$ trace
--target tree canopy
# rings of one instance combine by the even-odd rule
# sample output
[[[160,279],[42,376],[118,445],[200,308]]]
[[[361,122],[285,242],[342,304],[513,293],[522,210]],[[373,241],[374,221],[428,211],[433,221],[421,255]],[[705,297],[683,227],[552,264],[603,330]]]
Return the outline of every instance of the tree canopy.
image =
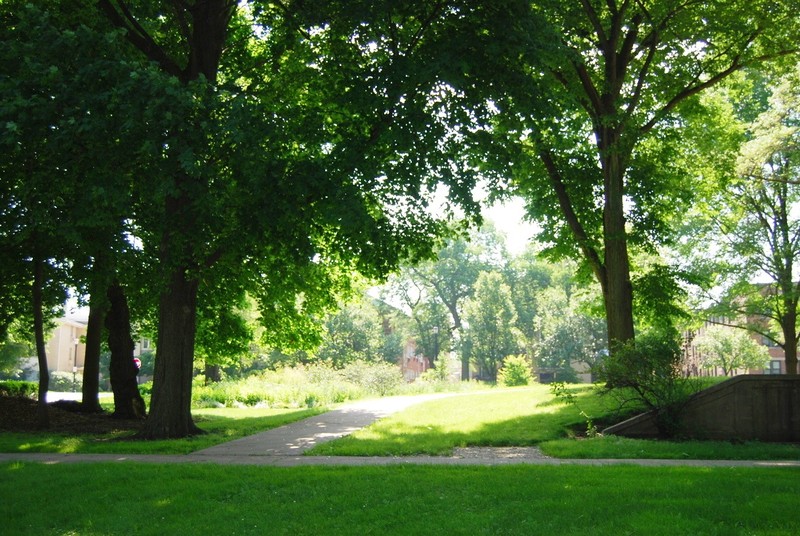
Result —
[[[115,238],[143,253],[152,267],[148,291],[158,298],[158,349],[151,412],[143,434],[150,437],[173,437],[197,432],[188,413],[198,309],[211,292],[236,296],[241,289],[255,297],[273,339],[300,346],[316,339],[315,314],[335,306],[337,294],[348,289],[351,271],[382,278],[402,261],[429,257],[448,213],[437,215],[429,208],[439,184],[447,186],[450,201],[474,213],[472,194],[478,171],[464,156],[478,121],[475,106],[467,113],[458,103],[459,95],[440,77],[436,44],[449,42],[447,21],[460,15],[439,2],[333,2],[317,5],[216,0],[171,3],[104,0],[75,12],[70,24],[44,10],[21,7],[3,15],[9,22],[9,56],[42,62],[39,70],[11,81],[34,86],[47,106],[30,106],[48,135],[30,137],[42,150],[21,149],[6,163],[17,170],[26,157],[44,170],[71,170],[74,153],[43,141],[74,131],[52,127],[70,119],[52,105],[82,96],[78,82],[90,72],[99,83],[83,88],[87,97],[121,105],[105,114],[99,108],[81,118],[83,127],[94,134],[89,149],[108,163],[92,172],[88,191],[109,206],[91,205],[117,224],[98,237],[68,222],[48,227],[76,233],[94,259]],[[62,173],[60,179],[29,190],[52,201],[68,197],[52,188],[78,192],[79,173]],[[55,49],[23,32],[23,19],[41,34],[75,42],[68,57],[43,55]],[[43,259],[72,258],[55,248],[64,243],[53,236],[52,245],[39,238]],[[49,202],[37,206],[26,198],[24,208],[39,217],[61,215]],[[98,66],[95,54],[77,52],[91,43],[106,54],[107,64]],[[124,184],[121,195],[105,195],[102,180]],[[112,135],[101,117],[113,117],[119,130]],[[50,79],[64,73],[63,86],[46,89]],[[6,135],[14,134],[15,121],[6,121]],[[71,4],[54,3],[54,11]],[[75,73],[62,68],[69,61]]]
[[[604,296],[609,342],[624,342],[634,337],[634,266],[631,259],[633,251],[651,252],[673,239],[674,219],[693,199],[691,168],[699,152],[682,144],[689,117],[703,112],[700,94],[742,69],[795,54],[798,49],[798,16],[791,2],[679,2],[656,0],[646,2],[585,0],[566,4],[558,1],[505,2],[486,11],[510,10],[512,14],[502,18],[509,26],[493,26],[487,21],[487,32],[497,45],[486,49],[497,53],[498,59],[475,69],[476,92],[491,99],[498,111],[494,133],[501,136],[497,156],[488,166],[503,169],[513,176],[516,189],[528,202],[531,216],[543,225],[542,238],[556,254],[579,256],[598,280]],[[662,264],[658,281],[674,275]]]
[[[797,90],[798,73],[796,69],[779,77],[752,72],[738,83],[760,98],[742,102],[735,84],[721,94],[731,102],[732,128],[742,141],[733,168],[713,193],[712,210],[695,210],[690,222],[694,229],[685,242],[693,249],[688,257],[712,276],[704,287],[713,298],[711,314],[726,316],[727,322],[747,329],[773,341],[785,350],[787,373],[797,374],[798,315],[797,310],[800,290],[795,259],[800,252],[800,223],[796,213],[800,196],[798,185],[798,119],[796,111],[800,96]]]

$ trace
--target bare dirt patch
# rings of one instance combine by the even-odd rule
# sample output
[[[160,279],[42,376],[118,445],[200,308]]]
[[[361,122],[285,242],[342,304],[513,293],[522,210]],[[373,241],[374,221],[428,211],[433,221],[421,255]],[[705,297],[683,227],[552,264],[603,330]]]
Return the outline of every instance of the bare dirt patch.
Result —
[[[50,426],[43,430],[37,426],[37,401],[32,399],[16,397],[0,397],[0,430],[8,432],[23,432],[62,433],[70,435],[102,435],[120,431],[139,431],[144,421],[136,420],[116,419],[109,413],[85,413],[67,410],[52,404],[48,404],[48,410]]]

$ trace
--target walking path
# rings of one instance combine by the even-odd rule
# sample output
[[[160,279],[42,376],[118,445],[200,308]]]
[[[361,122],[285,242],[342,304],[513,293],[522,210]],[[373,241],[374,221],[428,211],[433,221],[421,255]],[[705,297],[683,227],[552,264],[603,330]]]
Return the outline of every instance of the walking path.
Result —
[[[455,449],[453,456],[366,457],[303,456],[303,453],[318,444],[345,436],[382,418],[428,400],[457,395],[445,394],[391,397],[357,402],[295,423],[184,455],[86,454],[0,453],[0,462],[24,461],[53,464],[99,462],[179,463],[199,464],[204,463],[290,467],[302,465],[325,465],[348,466],[428,464],[445,465],[497,465],[520,464],[555,465],[640,465],[651,466],[754,467],[800,467],[800,461],[683,460],[659,460],[603,459],[595,460],[550,458],[542,455],[537,447],[474,448]]]

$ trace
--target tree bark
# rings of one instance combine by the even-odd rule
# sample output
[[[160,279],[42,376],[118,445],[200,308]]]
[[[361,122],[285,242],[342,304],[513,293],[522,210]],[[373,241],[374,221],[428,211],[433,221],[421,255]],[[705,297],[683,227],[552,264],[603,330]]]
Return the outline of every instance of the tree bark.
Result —
[[[219,365],[212,365],[206,364],[204,370],[205,380],[206,384],[213,383],[217,383],[221,381],[221,369]]]
[[[49,425],[49,415],[47,403],[47,393],[49,389],[49,374],[44,333],[43,293],[44,281],[44,261],[37,257],[33,258],[33,277],[32,300],[34,331],[35,341],[39,371],[38,400],[37,409],[37,426],[46,429]]]
[[[198,284],[197,280],[187,277],[186,268],[178,267],[173,270],[170,281],[160,298],[159,329],[156,346],[157,350],[155,364],[151,410],[140,436],[144,438],[179,438],[203,433],[193,422],[191,414],[191,387],[193,374],[194,348],[196,328],[196,304]]]
[[[633,289],[630,277],[630,262],[628,250],[624,203],[624,168],[617,154],[605,155],[603,169],[605,177],[604,222],[604,243],[605,257],[604,262],[606,283],[603,288],[607,325],[609,348],[613,350],[617,345],[634,339],[633,300]],[[616,143],[601,148],[601,152],[613,152],[618,149]]]
[[[782,319],[782,329],[784,337],[784,349],[786,372],[787,375],[798,375],[798,359],[797,352],[798,338],[796,326],[797,316],[797,311],[790,312],[792,313],[787,312]]]
[[[109,370],[115,409],[112,417],[123,419],[140,419],[145,417],[145,403],[139,392],[137,378],[138,370],[134,361],[134,350],[135,346],[131,334],[130,314],[124,290],[119,282],[114,282],[107,290],[107,294],[109,306],[105,319],[105,325],[108,331],[108,342],[111,355]]]
[[[81,412],[100,412],[99,394],[100,359],[103,325],[108,305],[106,297],[101,291],[102,283],[94,282],[90,291],[90,306],[87,329],[82,389],[82,395]]]

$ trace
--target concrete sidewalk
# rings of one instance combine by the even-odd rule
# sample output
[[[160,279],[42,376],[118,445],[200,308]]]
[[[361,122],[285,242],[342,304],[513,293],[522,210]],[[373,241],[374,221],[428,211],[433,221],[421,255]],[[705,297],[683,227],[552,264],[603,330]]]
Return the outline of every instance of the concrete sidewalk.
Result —
[[[453,456],[366,457],[303,456],[303,453],[316,445],[347,435],[379,419],[420,403],[457,394],[443,394],[391,397],[356,402],[335,410],[271,430],[184,455],[86,454],[0,453],[0,462],[27,462],[51,464],[113,462],[253,465],[283,467],[306,465],[352,466],[425,465],[506,465],[513,464],[602,466],[607,465],[733,467],[800,467],[800,461],[680,460],[654,460],[608,459],[592,460],[547,458],[535,447],[476,448],[455,449]]]
[[[431,394],[427,395],[389,397],[355,402],[325,413],[244,438],[224,443],[193,453],[192,456],[226,457],[231,456],[297,456],[319,444],[348,435],[359,429],[367,426],[379,419],[426,401],[453,395],[449,394]]]

